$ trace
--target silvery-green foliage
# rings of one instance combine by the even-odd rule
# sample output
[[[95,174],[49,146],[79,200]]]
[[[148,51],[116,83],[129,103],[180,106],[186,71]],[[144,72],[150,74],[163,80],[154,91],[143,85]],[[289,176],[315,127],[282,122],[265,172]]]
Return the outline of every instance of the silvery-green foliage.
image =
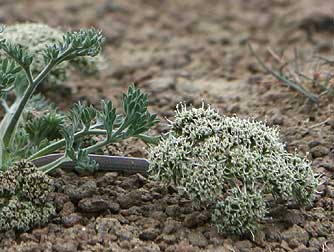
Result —
[[[148,111],[148,96],[131,84],[122,97],[123,112],[116,111],[111,101],[101,101],[101,109],[79,103],[67,114],[60,113],[55,106],[49,105],[43,97],[34,94],[37,89],[50,74],[64,63],[72,61],[82,57],[95,57],[101,52],[104,39],[102,32],[93,28],[64,33],[59,41],[54,39],[53,44],[46,43],[36,54],[27,47],[19,44],[19,37],[14,41],[1,35],[6,34],[5,28],[0,27],[0,50],[5,58],[0,60],[0,107],[5,114],[0,123],[0,231],[12,230],[25,231],[37,225],[41,225],[47,221],[55,209],[46,201],[53,190],[52,180],[45,174],[57,168],[67,161],[74,161],[78,170],[87,169],[92,171],[99,166],[89,155],[109,144],[119,142],[130,137],[134,137],[149,143],[155,143],[158,138],[146,135],[148,130],[158,122],[157,116]],[[31,161],[56,152],[62,153],[56,160],[36,168],[32,162],[25,161],[15,162],[19,160],[27,160]],[[87,146],[83,146],[83,140],[96,135],[100,139]],[[34,63],[44,62],[42,69],[34,69]],[[41,36],[43,41],[35,46],[40,46],[45,39]],[[32,33],[39,33],[38,29]]]
[[[174,121],[170,121],[171,131],[167,133],[156,147],[152,148],[149,154],[150,164],[149,171],[152,177],[167,183],[175,183],[187,193],[195,207],[204,206],[214,208],[213,221],[219,226],[220,231],[231,231],[236,233],[253,232],[256,228],[255,222],[264,217],[266,210],[263,200],[263,195],[270,193],[277,199],[286,200],[293,200],[301,204],[307,204],[312,201],[317,181],[308,161],[295,154],[286,152],[284,144],[280,141],[278,129],[269,127],[262,122],[234,117],[221,116],[218,112],[208,106],[199,108],[187,108],[183,105],[178,105]],[[228,206],[237,201],[245,205],[244,210],[237,209],[233,212]],[[225,228],[234,222],[235,228]],[[217,216],[224,216],[220,221]],[[245,187],[247,191],[239,191]],[[253,206],[255,211],[250,210]],[[220,215],[217,211],[222,211]]]
[[[0,36],[10,42],[15,43],[25,49],[34,59],[31,65],[31,70],[33,74],[37,74],[44,68],[47,63],[44,54],[45,49],[49,46],[62,41],[65,32],[57,28],[53,28],[45,24],[39,23],[22,23],[9,26],[7,26],[4,33]],[[60,65],[55,66],[45,81],[50,85],[55,85],[64,82],[68,77],[70,67],[74,67],[84,73],[92,75],[97,75],[104,61],[101,55],[95,58],[89,57],[78,57],[70,61],[63,61]],[[4,58],[5,56],[1,51],[0,58]]]
[[[53,180],[39,170],[31,162],[23,161],[15,163],[5,171],[0,173],[0,232],[10,230],[21,231],[25,231],[35,226],[44,225],[55,211],[53,205],[48,200],[50,193],[54,191]]]
[[[58,109],[54,104],[50,103],[40,94],[33,95],[30,100],[26,105],[24,110],[15,135],[11,144],[8,148],[10,154],[7,160],[6,166],[10,165],[12,162],[29,157],[31,155],[40,149],[45,147],[53,141],[61,137],[61,130],[64,126],[66,117]]]
[[[60,40],[55,39],[50,44],[46,42],[38,51],[37,55],[27,47],[20,45],[18,39],[14,42],[4,36],[8,32],[0,26],[0,50],[7,58],[0,60],[1,73],[0,77],[3,81],[3,85],[0,85],[0,104],[5,113],[0,125],[0,170],[5,170],[15,161],[22,159],[33,160],[46,155],[61,151],[63,155],[53,162],[39,168],[47,173],[68,161],[75,161],[78,169],[88,168],[93,171],[97,166],[88,155],[97,151],[108,144],[118,142],[131,137],[139,138],[147,143],[154,143],[158,139],[144,134],[158,122],[157,116],[148,111],[148,96],[133,85],[129,86],[128,91],[122,95],[123,112],[116,111],[111,101],[101,101],[101,111],[93,106],[78,104],[66,115],[59,112],[55,106],[50,105],[40,96],[34,94],[36,90],[51,73],[55,69],[65,63],[84,58],[98,56],[105,40],[102,32],[93,28],[63,33]],[[99,136],[101,140],[96,142],[89,146],[82,146],[83,139],[94,136]],[[35,61],[44,63],[42,68],[36,75],[32,74],[34,70],[33,65]],[[40,29],[34,28],[32,33],[37,33],[47,27],[41,25]],[[14,82],[18,79],[25,85],[18,85]],[[7,99],[9,93],[14,100]],[[48,39],[41,36],[42,40],[41,45],[43,41]],[[56,36],[54,31],[49,34]],[[26,29],[31,26],[26,23]],[[39,59],[41,54],[43,59]]]

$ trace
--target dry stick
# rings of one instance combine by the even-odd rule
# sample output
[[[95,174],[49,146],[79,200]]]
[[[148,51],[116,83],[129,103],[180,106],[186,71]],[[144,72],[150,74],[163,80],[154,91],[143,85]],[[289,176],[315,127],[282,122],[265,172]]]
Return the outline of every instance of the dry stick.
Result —
[[[273,51],[271,47],[268,47],[267,49],[268,51],[273,57],[275,59],[281,64],[285,64],[284,63],[281,57],[280,57]]]
[[[98,163],[98,170],[103,171],[109,171],[130,172],[147,173],[149,165],[149,161],[143,158],[128,157],[120,156],[99,155],[95,154],[89,154],[89,157],[94,160]],[[52,154],[41,157],[31,161],[38,167],[42,167],[46,165],[56,161],[63,157],[63,153],[58,153],[56,154]],[[60,167],[65,168],[75,168],[75,161],[67,161],[62,163]]]
[[[309,100],[315,103],[318,103],[318,97],[314,94],[310,92],[301,86],[291,81],[284,76],[282,76],[278,74],[272,70],[267,67],[264,63],[257,55],[251,45],[248,42],[248,46],[252,54],[256,59],[262,68],[272,75],[286,86],[293,90],[297,91],[309,98]]]
[[[308,128],[308,129],[312,129],[326,124],[330,119],[331,118],[327,118],[327,119],[319,123],[313,125]]]
[[[299,74],[300,71],[299,70],[298,59],[299,55],[297,50],[298,49],[294,48],[294,58],[292,62],[294,62],[295,69],[296,70],[291,73],[295,76],[295,78],[297,83],[300,83],[301,81]]]
[[[281,65],[279,72],[282,76],[284,76],[283,71],[286,68],[289,73],[297,79],[299,79],[297,75],[288,68],[288,66],[290,63],[289,61],[285,62],[283,61],[282,57],[279,57],[269,46],[267,49],[270,54],[271,54],[273,58],[277,60]]]

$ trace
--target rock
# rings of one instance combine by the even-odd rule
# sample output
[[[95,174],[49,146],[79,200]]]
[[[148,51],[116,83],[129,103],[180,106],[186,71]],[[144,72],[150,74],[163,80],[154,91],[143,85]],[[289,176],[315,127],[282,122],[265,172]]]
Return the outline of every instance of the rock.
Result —
[[[170,244],[175,244],[177,241],[177,239],[175,235],[173,234],[169,234],[171,235],[164,234],[162,238],[165,243]]]
[[[79,209],[83,212],[90,213],[96,212],[100,212],[104,211],[108,209],[109,205],[107,201],[99,197],[94,196],[94,197],[82,199],[78,204]]]
[[[125,178],[120,184],[121,187],[125,189],[136,189],[140,187],[140,182],[137,176],[136,175],[132,175],[132,176]]]
[[[61,239],[56,239],[56,240],[52,247],[53,249],[53,251],[60,252],[70,252],[77,251],[78,246],[78,242],[73,240],[69,240],[69,241]]]
[[[177,205],[169,205],[171,206],[167,206],[165,210],[165,211],[167,215],[167,216],[172,217],[174,217],[178,215],[180,211],[179,210],[179,206]]]
[[[160,231],[158,229],[152,228],[148,228],[144,230],[139,234],[139,238],[142,240],[147,241],[151,241],[155,240],[158,235],[159,235]]]
[[[115,218],[102,218],[100,217],[96,219],[96,226],[95,228],[97,232],[97,234],[108,233],[114,233],[116,229],[121,229],[122,226],[120,222]]]
[[[54,196],[54,205],[56,209],[56,211],[61,211],[59,210],[63,209],[65,203],[69,201],[70,199],[68,195],[64,193],[55,193]]]
[[[177,230],[180,226],[180,223],[177,222],[172,220],[173,221],[168,221],[167,224],[166,222],[162,232],[166,234],[171,234],[177,231]]]
[[[119,213],[120,209],[120,205],[116,202],[109,202],[108,209],[109,207],[109,209],[112,214],[116,214]]]
[[[44,227],[46,228],[40,228],[32,230],[32,233],[35,239],[39,240],[39,241],[44,239],[48,234],[49,230],[48,227]]]
[[[284,216],[284,220],[287,224],[292,225],[296,224],[299,225],[303,223],[304,223],[305,219],[304,215],[298,210],[286,210],[288,211]]]
[[[101,177],[97,179],[97,185],[100,187],[105,187],[115,184],[113,183],[117,180],[118,174],[117,172],[108,172],[106,173]]]
[[[198,226],[200,226],[208,222],[209,220],[209,216],[207,213],[203,213],[199,212],[196,211],[186,216],[183,223],[184,225],[185,226],[189,228],[194,228]]]
[[[130,208],[132,206],[137,206],[141,205],[143,192],[139,190],[135,190],[123,195],[119,195],[117,198],[118,203],[119,203],[121,208],[124,209]]]
[[[133,235],[131,231],[124,227],[123,227],[119,229],[117,229],[115,230],[115,234],[116,234],[119,240],[124,241],[129,241],[133,239]]]
[[[319,166],[324,168],[328,171],[330,172],[334,172],[334,165],[333,163],[324,161],[325,162],[322,162]]]
[[[95,181],[94,180],[90,180],[85,183],[77,188],[72,189],[68,191],[68,194],[71,200],[75,202],[76,202],[84,198],[86,198],[90,197],[95,194],[97,190],[97,186]]]
[[[141,212],[140,207],[136,206],[132,206],[134,207],[131,207],[128,209],[121,210],[121,215],[126,216],[136,215],[140,215]]]
[[[295,243],[300,243],[305,245],[307,244],[309,239],[309,235],[307,231],[299,226],[297,225],[293,225],[292,227],[282,233],[282,239],[286,241],[289,245],[290,247],[295,245]]]
[[[288,244],[291,249],[294,249],[300,246],[300,245],[304,245],[303,244],[299,244],[301,243],[296,239],[292,239],[288,241]]]
[[[75,211],[75,207],[73,203],[70,201],[69,201],[65,203],[60,213],[58,214],[63,217],[63,216],[67,216],[71,214]]]
[[[151,216],[149,217],[157,219],[158,220],[163,221],[167,218],[166,214],[162,211],[153,211],[152,213],[151,211]]]
[[[188,237],[190,244],[194,245],[195,246],[202,247],[206,247],[208,244],[208,242],[204,235],[200,232],[191,232],[188,236]]]
[[[254,246],[253,245],[249,240],[244,240],[236,242],[234,246],[239,250],[237,251],[243,252],[247,252],[252,250],[250,249]]]
[[[148,183],[150,181],[148,179],[141,174],[137,173],[139,174],[136,174],[136,178],[137,177],[140,184],[142,186]]]
[[[124,251],[130,251],[131,249],[131,245],[129,241],[125,240],[120,242],[119,243],[120,247],[125,250],[120,250],[122,251],[126,252]]]
[[[266,240],[270,241],[271,242],[280,242],[282,240],[281,233],[280,229],[277,226],[273,225],[268,225],[264,230],[266,236]]]
[[[327,236],[330,232],[329,228],[324,224],[320,221],[310,221],[305,224],[305,229],[312,237]]]
[[[181,213],[187,216],[188,215],[194,212],[194,210],[192,206],[191,205],[187,205],[183,207],[180,207],[180,209]]]
[[[76,213],[73,213],[67,216],[63,216],[62,220],[63,224],[64,227],[68,228],[73,226],[81,221],[82,217]]]
[[[323,157],[329,154],[329,149],[327,147],[319,145],[318,145],[314,147],[310,150],[310,152],[311,154],[314,159],[316,158]]]
[[[308,143],[309,148],[313,148],[317,146],[323,144],[318,140],[313,140]]]

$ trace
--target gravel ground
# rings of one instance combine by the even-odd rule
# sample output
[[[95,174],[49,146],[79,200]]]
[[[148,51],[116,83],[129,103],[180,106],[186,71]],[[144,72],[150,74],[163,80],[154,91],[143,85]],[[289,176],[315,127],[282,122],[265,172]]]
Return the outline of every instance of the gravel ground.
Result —
[[[219,109],[221,113],[265,120],[271,125],[279,125],[283,139],[287,144],[287,148],[308,156],[316,172],[322,175],[316,198],[311,206],[297,210],[293,205],[273,207],[269,221],[265,221],[253,241],[248,237],[237,237],[218,234],[214,226],[210,225],[210,215],[203,209],[193,210],[187,197],[178,194],[175,188],[157,183],[140,174],[103,173],[81,176],[71,171],[60,171],[54,174],[58,190],[53,196],[58,213],[46,227],[36,228],[30,232],[18,234],[10,232],[0,235],[0,251],[53,251],[57,252],[88,251],[186,251],[295,252],[334,252],[334,133],[333,100],[323,95],[318,104],[311,106],[304,97],[289,90],[262,71],[248,50],[247,44],[248,40],[266,62],[273,62],[267,49],[293,51],[294,47],[306,51],[314,51],[333,59],[333,17],[334,5],[331,0],[314,1],[310,0],[206,0],[167,0],[163,1],[147,0],[132,1],[128,0],[101,1],[77,0],[68,1],[62,0],[53,1],[33,0],[9,1],[1,0],[0,5],[0,20],[7,24],[26,21],[36,21],[69,28],[95,26],[102,29],[107,39],[104,53],[108,63],[99,81],[75,76],[56,91],[49,91],[47,96],[65,110],[75,101],[85,99],[96,105],[102,97],[112,99],[118,106],[121,92],[125,90],[129,83],[134,82],[150,96],[151,109],[161,117],[162,122],[152,132],[161,133],[167,130],[166,118],[172,118],[175,105],[182,100],[197,106],[204,100]],[[145,145],[137,141],[129,140],[121,144],[114,145],[104,151],[113,154],[146,157]],[[68,93],[69,87],[73,93],[64,98],[61,94]]]

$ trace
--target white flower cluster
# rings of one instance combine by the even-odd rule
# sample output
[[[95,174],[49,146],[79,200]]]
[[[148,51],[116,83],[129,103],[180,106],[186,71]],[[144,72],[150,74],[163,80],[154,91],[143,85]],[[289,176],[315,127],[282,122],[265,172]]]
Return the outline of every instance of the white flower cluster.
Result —
[[[247,119],[241,119],[237,117],[228,117],[219,115],[217,111],[209,107],[193,108],[188,109],[183,105],[178,105],[176,112],[175,120],[171,122],[171,130],[156,147],[152,148],[150,152],[150,164],[149,171],[153,178],[169,183],[174,183],[183,189],[193,202],[194,206],[212,207],[213,211],[212,219],[220,231],[239,233],[252,232],[257,228],[256,222],[266,214],[265,194],[270,193],[277,199],[288,200],[294,200],[301,204],[307,204],[312,200],[317,182],[309,163],[304,159],[295,154],[288,153],[279,138],[279,133],[277,129],[268,127],[265,123]]]

